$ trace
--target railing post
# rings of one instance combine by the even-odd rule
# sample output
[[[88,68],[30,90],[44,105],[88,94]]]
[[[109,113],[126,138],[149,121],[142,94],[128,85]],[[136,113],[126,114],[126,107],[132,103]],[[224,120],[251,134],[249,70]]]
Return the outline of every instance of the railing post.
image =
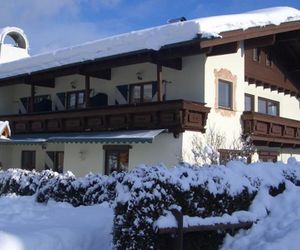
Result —
[[[160,102],[162,101],[162,97],[161,99],[162,95],[162,66],[159,62],[157,65],[157,101]]]
[[[172,209],[171,211],[177,222],[177,230],[172,246],[173,244],[172,249],[177,250],[183,250],[183,216],[181,212],[176,209]]]

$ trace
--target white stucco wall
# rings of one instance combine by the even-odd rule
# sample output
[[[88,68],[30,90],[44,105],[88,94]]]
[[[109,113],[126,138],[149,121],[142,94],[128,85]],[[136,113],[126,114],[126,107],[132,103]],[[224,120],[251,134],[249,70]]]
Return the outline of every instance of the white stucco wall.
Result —
[[[226,145],[224,145],[224,148],[230,148],[232,142],[240,136],[242,131],[241,126],[240,117],[243,111],[244,107],[244,68],[243,49],[240,47],[236,53],[218,56],[212,56],[207,58],[205,68],[205,102],[208,104],[206,105],[212,109],[208,116],[207,124],[207,128],[212,131],[221,135],[226,135]],[[232,111],[225,111],[218,108],[217,97],[217,91],[218,86],[216,81],[217,81],[215,74],[223,69],[231,73],[236,79],[236,89],[234,98],[236,104]],[[227,80],[226,77],[220,77],[220,79]]]
[[[261,86],[257,87],[254,85],[249,85],[246,81],[244,84],[244,89],[245,93],[251,94],[255,96],[255,110],[257,113],[258,109],[258,97],[261,97],[273,100],[279,102],[280,102],[280,110],[279,112],[281,117],[297,120],[300,120],[300,101],[295,97],[289,96],[291,95],[286,95],[283,93],[279,93],[276,91],[271,91],[271,89],[265,89]]]
[[[131,168],[141,164],[150,164],[150,165],[162,163],[168,166],[173,166],[178,163],[181,159],[182,149],[182,133],[178,138],[174,138],[173,133],[163,133],[158,136],[154,139],[153,143],[137,144],[133,144],[130,150],[129,164]]]
[[[36,151],[36,170],[40,171],[45,168],[45,159],[47,151],[64,151],[64,172],[70,171],[77,176],[83,176],[91,172],[104,174],[105,158],[105,150],[103,150],[103,144],[97,143],[56,143],[52,144],[48,144],[43,150],[41,145],[16,145],[10,146],[4,145],[0,145],[0,161],[2,164],[2,168],[5,169],[12,167],[21,168],[21,154],[23,150],[32,150]],[[133,168],[141,164],[157,164],[162,163],[169,167],[175,165],[180,161],[182,152],[182,135],[175,139],[172,133],[164,133],[157,136],[152,143],[137,143],[131,144],[132,147],[129,151],[129,168]],[[114,146],[118,144],[110,144]]]
[[[9,166],[11,166],[12,158],[13,157],[12,152],[12,146],[2,144],[1,146],[0,144],[0,168],[5,169]]]
[[[12,86],[9,86],[5,87],[1,87],[0,90],[0,114],[4,114],[3,115],[15,113],[15,106],[17,106],[17,102],[15,102],[14,97],[14,87]]]

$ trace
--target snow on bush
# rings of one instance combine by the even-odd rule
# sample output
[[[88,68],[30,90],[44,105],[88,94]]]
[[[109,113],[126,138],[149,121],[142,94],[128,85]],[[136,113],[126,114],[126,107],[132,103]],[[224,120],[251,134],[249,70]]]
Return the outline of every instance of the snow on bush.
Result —
[[[40,178],[40,174],[36,173],[38,172],[16,169],[10,169],[6,171],[0,171],[0,196],[1,194],[5,194],[14,193],[20,195],[33,195],[36,191],[39,184]]]
[[[74,206],[99,204],[105,201],[112,203],[115,197],[115,185],[118,178],[122,178],[123,173],[116,174],[112,176],[106,176],[98,174],[90,174],[84,177],[76,179],[74,175],[70,172],[66,172],[65,174],[59,174],[50,170],[46,170],[41,172],[23,170],[21,169],[10,169],[6,171],[0,171],[0,195],[4,195],[12,193],[19,195],[31,195],[35,194],[37,202],[46,202],[50,199],[60,202],[66,202],[70,203]]]
[[[155,232],[158,222],[163,216],[170,215],[170,210],[175,207],[185,215],[187,222],[189,218],[191,226],[204,221],[200,220],[211,217],[224,217],[220,222],[224,222],[224,218],[233,215],[237,218],[244,218],[248,210],[255,209],[257,216],[249,213],[247,218],[255,219],[268,214],[265,206],[259,206],[259,202],[254,209],[251,205],[259,190],[267,190],[266,196],[276,195],[284,191],[286,182],[298,183],[300,177],[299,164],[295,162],[293,164],[273,163],[244,165],[240,162],[231,162],[226,166],[214,166],[201,168],[187,165],[180,165],[171,169],[163,166],[142,166],[129,172],[124,177],[123,181],[116,186],[117,191],[116,200],[114,226],[114,244],[117,249],[142,249],[147,241],[147,249],[154,249],[161,248],[159,237]],[[210,245],[218,245],[222,243],[225,233],[222,237],[217,233],[210,233],[209,238]],[[160,227],[171,227],[175,223],[166,219],[164,223],[160,223]],[[210,219],[211,224],[219,219]]]
[[[120,173],[107,176],[96,174],[90,174],[81,178],[77,178],[71,173],[59,174],[48,170],[40,172],[12,169],[5,171],[0,171],[0,195],[15,193],[19,195],[35,195],[37,202],[46,202],[50,199],[57,201],[69,202],[74,206],[98,204],[107,201],[114,206],[115,218],[114,216],[113,240],[116,249],[144,249],[146,241],[148,249],[162,248],[164,243],[156,232],[158,228],[169,227],[176,224],[174,218],[170,220],[171,215],[170,210],[176,208],[184,214],[184,226],[193,226],[201,224],[207,224],[246,221],[254,221],[268,215],[272,208],[271,202],[272,198],[283,192],[288,186],[300,183],[300,164],[291,158],[287,164],[279,163],[259,163],[246,165],[241,162],[231,162],[226,166],[212,166],[200,167],[181,164],[172,168],[167,168],[163,166],[141,166],[126,173]],[[198,244],[207,244],[217,247],[221,245],[226,233],[211,232],[185,236],[185,242]]]

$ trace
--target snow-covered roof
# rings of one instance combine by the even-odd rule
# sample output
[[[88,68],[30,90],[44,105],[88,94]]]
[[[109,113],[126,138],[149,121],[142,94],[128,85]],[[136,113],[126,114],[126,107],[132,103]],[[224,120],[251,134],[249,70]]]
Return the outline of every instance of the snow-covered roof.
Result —
[[[34,56],[9,63],[1,64],[0,71],[0,79],[18,75],[29,74],[33,72],[44,70],[70,64],[82,62],[106,57],[130,52],[148,49],[154,50],[158,50],[163,46],[192,40],[200,36],[203,38],[213,38],[220,37],[219,33],[223,32],[241,29],[245,30],[252,27],[262,27],[268,25],[278,25],[285,22],[296,21],[300,20],[300,11],[296,9],[288,7],[276,7],[238,14],[218,16],[202,18],[181,22],[168,24],[160,26],[109,37],[80,45],[61,49],[48,53]]]
[[[9,123],[8,121],[0,121],[0,138],[3,139],[7,139],[10,135],[11,137],[11,132],[10,128]]]

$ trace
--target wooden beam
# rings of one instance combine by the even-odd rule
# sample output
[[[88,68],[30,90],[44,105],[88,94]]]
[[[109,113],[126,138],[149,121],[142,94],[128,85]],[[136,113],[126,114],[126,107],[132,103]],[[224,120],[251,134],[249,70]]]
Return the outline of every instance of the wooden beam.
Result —
[[[6,78],[5,80],[0,80],[0,86],[8,86],[20,84],[24,84],[25,83],[23,78],[8,77],[10,78]]]
[[[175,59],[170,59],[162,60],[161,63],[164,67],[166,67],[177,70],[182,70],[182,58],[173,58]]]
[[[85,76],[85,101],[86,107],[89,107],[90,105],[90,78],[89,76]]]
[[[200,43],[200,47],[203,48],[219,45],[227,43],[239,41],[246,40],[254,38],[263,37],[275,34],[292,31],[299,30],[300,25],[300,21],[291,21],[293,22],[289,22],[283,23],[279,25],[269,25],[262,27],[255,27],[244,30],[241,29],[232,31],[222,32],[221,31],[220,36],[219,38],[211,39],[203,39]]]
[[[277,35],[277,42],[283,42],[298,41],[298,40],[300,37],[300,30],[295,30],[297,31],[293,31],[282,33]]]
[[[30,111],[31,113],[34,112],[34,104],[35,90],[35,85],[31,84],[31,90],[30,105]]]
[[[80,70],[80,74],[87,76],[88,76],[101,79],[107,80],[111,80],[111,69],[105,69],[94,71],[93,71],[86,69],[82,69],[84,70]]]
[[[158,102],[162,101],[162,66],[161,64],[157,64],[157,100]]]
[[[157,53],[156,55],[156,59],[161,61],[169,59],[180,58],[185,56],[189,56],[199,54],[205,53],[207,50],[207,48],[204,49],[200,48],[200,41],[193,41],[189,43],[191,44],[181,44],[183,45],[178,44],[165,46],[160,49]]]
[[[256,48],[269,46],[274,45],[276,40],[276,36],[274,35],[270,35],[268,36],[260,37],[247,40],[245,40],[244,47],[246,49],[251,49]]]
[[[206,54],[208,56],[213,56],[226,54],[235,53],[237,52],[239,45],[238,47],[238,42],[231,42],[233,43],[224,44],[216,46],[211,47],[209,50]]]
[[[55,87],[55,78],[46,78],[46,79],[34,77],[26,77],[25,84],[28,84],[37,86],[53,88]]]
[[[281,88],[281,87],[276,90],[280,93],[284,92],[284,88]]]

